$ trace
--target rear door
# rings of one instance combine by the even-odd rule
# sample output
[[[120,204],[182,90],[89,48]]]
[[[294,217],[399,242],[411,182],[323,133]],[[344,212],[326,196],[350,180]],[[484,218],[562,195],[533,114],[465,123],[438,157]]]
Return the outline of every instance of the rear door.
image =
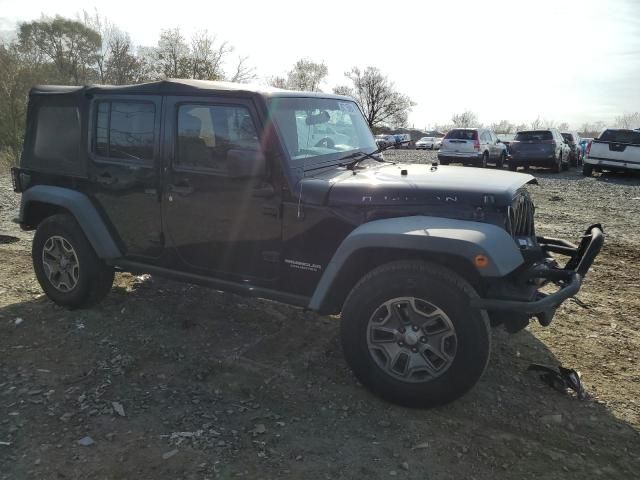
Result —
[[[108,218],[118,236],[127,257],[149,260],[160,256],[163,250],[163,242],[161,221],[159,148],[161,105],[161,97],[140,95],[99,95],[91,100],[90,157],[89,177],[92,182],[91,193]]]
[[[163,212],[168,246],[176,254],[183,269],[195,273],[268,286],[276,278],[281,244],[281,195],[268,178],[266,172],[250,176],[237,177],[233,172],[237,164],[263,156],[259,134],[262,129],[252,101],[248,98],[212,97],[167,97],[165,120],[165,141],[166,185],[163,203]]]

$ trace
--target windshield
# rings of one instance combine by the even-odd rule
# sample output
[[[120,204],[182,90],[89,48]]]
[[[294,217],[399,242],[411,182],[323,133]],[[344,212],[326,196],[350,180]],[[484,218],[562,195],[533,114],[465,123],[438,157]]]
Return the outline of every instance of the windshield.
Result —
[[[515,138],[516,141],[530,141],[534,142],[545,141],[553,140],[553,136],[551,132],[547,130],[541,131],[530,131],[518,132]]]
[[[572,134],[568,133],[562,133],[563,138],[569,142],[573,142],[574,140]]]
[[[320,98],[273,98],[270,104],[271,115],[278,128],[291,159],[295,161],[308,161],[308,159],[323,161],[329,161],[343,157],[345,152],[360,151],[371,153],[377,149],[373,136],[356,104],[351,101]]]
[[[419,140],[421,141],[433,141],[433,137],[424,137]]]

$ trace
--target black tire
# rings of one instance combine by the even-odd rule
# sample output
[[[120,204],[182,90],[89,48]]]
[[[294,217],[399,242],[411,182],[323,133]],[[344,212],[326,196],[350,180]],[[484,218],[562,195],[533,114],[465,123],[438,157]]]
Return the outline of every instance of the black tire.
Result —
[[[552,168],[552,172],[555,173],[560,173],[562,169],[562,159],[561,155],[558,159],[554,159],[554,164]]]
[[[439,160],[439,163],[442,165],[448,165],[449,163],[449,161],[447,160]]]
[[[515,172],[518,170],[517,164],[510,162],[508,166],[509,170]]]
[[[500,156],[500,157],[496,164],[497,168],[502,169],[504,168],[504,165],[506,161],[506,154],[503,152]]]
[[[561,170],[564,171],[569,171],[570,161],[566,161],[568,162],[561,162]]]
[[[589,164],[583,163],[582,171],[583,175],[584,176],[588,177],[592,176],[593,170],[593,166]]]
[[[577,167],[579,163],[579,154],[575,153],[570,157],[570,165],[573,167]]]
[[[342,311],[341,338],[345,358],[360,382],[372,391],[389,401],[411,407],[433,407],[450,402],[460,397],[475,385],[485,370],[490,355],[491,339],[488,316],[485,312],[471,307],[470,300],[478,295],[468,282],[447,268],[427,262],[399,261],[380,266],[361,279],[348,296]],[[445,314],[453,327],[455,351],[448,361],[448,367],[437,376],[415,381],[404,381],[393,376],[380,365],[380,355],[377,360],[369,347],[368,332],[371,317],[378,313],[384,304],[400,297],[413,297],[438,308]],[[407,353],[420,361],[426,362],[427,356],[419,353]],[[448,339],[442,338],[440,345],[443,350]],[[421,329],[414,334],[429,336]],[[421,346],[414,337],[414,345]],[[389,343],[395,348],[395,340]]]
[[[96,254],[74,217],[68,214],[58,214],[49,217],[42,221],[37,228],[32,245],[32,257],[35,274],[45,294],[53,301],[59,305],[71,308],[85,308],[96,304],[108,294],[112,287],[114,276],[114,270],[103,262]],[[77,281],[73,282],[70,277],[72,285],[54,285],[55,275],[48,275],[48,269],[45,264],[45,247],[52,245],[56,242],[64,242],[72,249],[69,253],[75,260]]]
[[[487,152],[484,152],[481,162],[481,168],[487,168],[488,166],[488,164],[489,156]]]

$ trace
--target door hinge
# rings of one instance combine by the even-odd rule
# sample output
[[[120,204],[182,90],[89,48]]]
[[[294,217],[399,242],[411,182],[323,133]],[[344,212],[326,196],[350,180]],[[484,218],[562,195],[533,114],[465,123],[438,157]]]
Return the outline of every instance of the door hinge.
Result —
[[[280,206],[278,205],[263,205],[263,207],[262,211],[264,215],[272,216],[276,218],[280,218]]]

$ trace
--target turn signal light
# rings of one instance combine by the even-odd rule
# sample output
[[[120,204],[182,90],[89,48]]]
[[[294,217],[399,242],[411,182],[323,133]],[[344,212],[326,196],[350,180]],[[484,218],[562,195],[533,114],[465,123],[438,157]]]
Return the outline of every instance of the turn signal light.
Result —
[[[477,268],[486,268],[489,264],[489,260],[485,255],[479,254],[481,255],[476,255],[474,259],[474,263]]]

